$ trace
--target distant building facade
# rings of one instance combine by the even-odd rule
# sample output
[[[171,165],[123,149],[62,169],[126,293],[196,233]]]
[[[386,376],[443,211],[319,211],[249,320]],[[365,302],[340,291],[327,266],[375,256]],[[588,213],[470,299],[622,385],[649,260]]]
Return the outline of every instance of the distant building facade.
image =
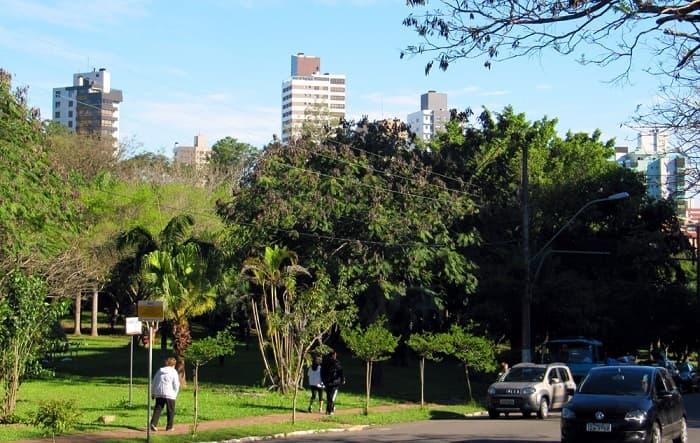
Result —
[[[291,56],[291,77],[282,83],[282,131],[281,138],[283,143],[287,144],[292,140],[300,136],[303,124],[327,124],[334,126],[346,116],[346,76],[339,74],[320,73],[320,57],[308,56],[301,53]]]
[[[449,121],[450,115],[447,105],[447,94],[443,93],[439,93],[431,90],[426,93],[421,95],[421,110],[407,115],[407,123],[410,129],[420,138],[425,141],[429,141],[436,135],[436,131],[443,129]]]
[[[76,132],[93,135],[102,138],[112,138],[116,147],[119,140],[119,129],[120,105],[123,99],[122,91],[111,87],[111,74],[105,68],[85,73],[77,73],[73,75],[73,86],[53,88],[53,107],[52,120]]]
[[[654,129],[640,131],[638,136],[637,147],[635,151],[628,152],[616,147],[616,161],[622,166],[642,173],[645,178],[647,195],[656,199],[662,199],[671,198],[675,201],[677,214],[681,217],[686,217],[686,186],[685,175],[686,159],[681,153],[670,150],[669,135]]]
[[[194,166],[201,166],[207,164],[211,156],[212,150],[207,144],[205,136],[200,134],[194,137],[194,146],[175,146],[174,151],[174,162],[177,164],[186,164]]]

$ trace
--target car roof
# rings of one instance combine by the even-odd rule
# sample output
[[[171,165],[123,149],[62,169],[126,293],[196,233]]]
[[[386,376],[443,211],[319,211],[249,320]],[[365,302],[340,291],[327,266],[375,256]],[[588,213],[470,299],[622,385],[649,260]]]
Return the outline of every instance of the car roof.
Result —
[[[543,343],[582,343],[589,344],[602,345],[601,341],[595,339],[591,339],[583,337],[563,337],[561,338],[544,340],[546,341]]]
[[[521,363],[516,364],[511,368],[524,368],[528,367],[533,368],[539,368],[546,369],[546,368],[554,366],[559,367],[566,367],[568,368],[565,363],[556,362],[548,363],[535,363],[523,362]]]
[[[637,365],[608,365],[604,366],[598,366],[592,368],[588,371],[593,373],[600,372],[606,372],[621,371],[627,373],[638,373],[636,372],[647,373],[661,370],[665,371],[665,368],[661,366]]]

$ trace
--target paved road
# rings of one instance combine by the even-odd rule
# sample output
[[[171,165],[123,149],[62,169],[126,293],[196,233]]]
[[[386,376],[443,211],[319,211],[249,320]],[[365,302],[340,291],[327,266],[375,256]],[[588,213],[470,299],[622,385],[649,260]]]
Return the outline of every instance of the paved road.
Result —
[[[462,419],[434,420],[397,425],[373,427],[362,431],[289,437],[283,440],[286,443],[317,441],[330,441],[343,443],[378,442],[483,443],[508,442],[527,443],[552,442],[559,442],[560,435],[559,431],[560,417],[558,413],[553,413],[547,420],[525,419],[513,413],[510,417],[493,420],[484,416]],[[700,442],[700,394],[689,394],[684,397],[689,416],[689,442]]]

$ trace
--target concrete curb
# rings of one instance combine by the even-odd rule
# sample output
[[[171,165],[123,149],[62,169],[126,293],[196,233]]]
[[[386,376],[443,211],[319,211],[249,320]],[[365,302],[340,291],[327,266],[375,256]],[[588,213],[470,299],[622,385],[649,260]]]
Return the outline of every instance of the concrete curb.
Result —
[[[282,433],[265,436],[257,436],[245,437],[237,439],[224,440],[219,442],[204,442],[207,443],[243,443],[268,440],[281,439],[291,437],[295,437],[307,435],[327,433],[360,431],[369,428],[371,425],[357,425],[344,428],[314,429],[315,430],[295,431],[286,433]]]

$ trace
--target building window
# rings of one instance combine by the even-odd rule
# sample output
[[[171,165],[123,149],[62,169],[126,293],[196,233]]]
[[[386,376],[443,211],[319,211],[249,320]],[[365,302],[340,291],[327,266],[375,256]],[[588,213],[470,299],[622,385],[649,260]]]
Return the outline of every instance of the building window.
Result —
[[[61,96],[61,91],[55,91],[55,96],[56,98],[60,98]]]
[[[74,111],[70,110],[68,112],[68,117],[71,118],[73,117],[73,112]]]
[[[55,112],[55,117],[56,119],[60,118],[60,112],[58,111]]]
[[[71,99],[68,103],[69,108],[70,107],[73,107],[73,102]]]
[[[56,101],[55,104],[55,108],[59,108],[61,104],[61,102],[60,101]]]
[[[73,123],[72,121],[68,121],[68,127],[71,128],[73,127]]]

